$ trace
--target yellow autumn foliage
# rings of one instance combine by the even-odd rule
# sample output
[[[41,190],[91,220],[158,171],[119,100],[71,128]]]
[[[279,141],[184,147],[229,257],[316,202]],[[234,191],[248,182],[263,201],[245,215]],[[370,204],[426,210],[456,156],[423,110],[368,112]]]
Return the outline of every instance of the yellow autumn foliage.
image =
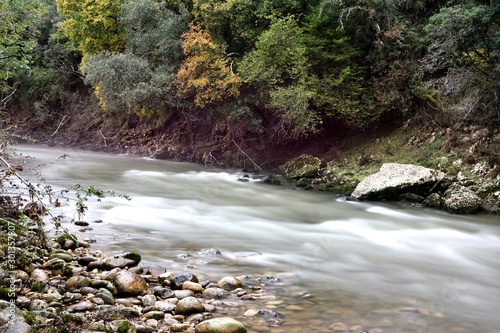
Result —
[[[183,36],[184,42],[183,47],[183,51],[186,58],[179,70],[177,76],[177,83],[180,97],[194,97],[195,106],[201,107],[237,97],[240,93],[239,88],[242,82],[241,78],[231,70],[231,60],[225,54],[226,45],[219,45],[213,42],[209,34],[202,29],[199,25],[191,24],[189,29]]]

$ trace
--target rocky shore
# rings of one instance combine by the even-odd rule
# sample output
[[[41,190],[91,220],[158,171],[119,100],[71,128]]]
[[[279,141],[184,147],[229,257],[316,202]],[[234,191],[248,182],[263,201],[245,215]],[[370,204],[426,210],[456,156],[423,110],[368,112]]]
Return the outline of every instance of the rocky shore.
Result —
[[[304,154],[280,166],[277,173],[266,178],[265,182],[269,184],[293,186],[309,190],[330,191],[347,196],[351,200],[394,201],[404,205],[422,206],[444,210],[456,214],[468,214],[483,213],[500,214],[500,165],[490,166],[484,162],[467,165],[461,158],[452,162],[453,173],[449,172],[449,168],[434,169],[412,164],[394,163],[383,163],[377,171],[370,173],[370,169],[361,167],[351,167],[341,166],[337,163],[326,163],[319,158]]]
[[[45,239],[45,233],[35,224],[28,229],[19,221],[1,218],[0,228],[7,245],[1,249],[3,258],[8,258],[0,270],[0,331],[6,333],[51,332],[116,332],[120,333],[149,332],[242,333],[269,326],[279,326],[283,321],[283,315],[270,309],[253,308],[256,300],[274,300],[275,296],[268,294],[265,287],[267,280],[278,280],[272,277],[251,280],[245,276],[222,276],[219,281],[200,280],[195,274],[172,272],[166,268],[154,265],[147,267],[141,266],[141,255],[135,252],[129,252],[116,256],[110,256],[100,251],[92,251],[89,243],[80,241],[72,234],[64,233],[53,239]],[[234,308],[247,309],[238,316],[245,318],[253,318],[254,327],[245,327],[235,316],[229,316]],[[221,255],[217,249],[205,249],[204,254],[208,256]]]

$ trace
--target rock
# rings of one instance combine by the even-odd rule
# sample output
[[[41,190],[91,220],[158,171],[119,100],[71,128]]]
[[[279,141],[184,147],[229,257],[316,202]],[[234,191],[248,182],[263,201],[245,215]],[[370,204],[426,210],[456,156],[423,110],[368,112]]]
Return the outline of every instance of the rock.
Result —
[[[160,320],[164,318],[165,317],[165,313],[161,311],[151,311],[144,314],[144,316],[145,319],[153,319]]]
[[[244,325],[240,322],[232,318],[228,317],[222,317],[220,318],[216,318],[207,320],[200,323],[195,327],[195,332],[198,333],[246,333],[247,331]]]
[[[203,291],[202,296],[203,298],[216,299],[220,299],[228,297],[231,295],[227,290],[221,288],[217,288],[213,287],[215,288],[208,288]]]
[[[44,301],[40,299],[35,299],[33,300],[32,300],[29,306],[29,310],[31,311],[42,310],[46,308],[47,308],[47,302]]]
[[[189,329],[193,325],[190,323],[175,323],[171,325],[170,330],[172,332],[184,332]]]
[[[203,292],[203,287],[199,283],[188,281],[187,281],[183,283],[182,288],[184,290],[190,290],[194,292],[195,293],[199,293]]]
[[[218,283],[218,287],[219,287],[226,290],[233,290],[241,287],[242,286],[242,282],[237,278],[232,276],[225,276],[227,277],[223,277]]]
[[[187,297],[194,297],[195,295],[193,291],[191,290],[176,290],[175,289],[174,294],[177,299],[183,299]]]
[[[104,304],[113,305],[115,304],[115,300],[112,294],[108,289],[104,288],[100,288],[96,294],[95,293],[95,297],[101,298],[104,302]]]
[[[78,263],[83,266],[87,266],[92,262],[97,261],[98,259],[92,256],[83,256],[79,258],[78,259]]]
[[[124,257],[122,258],[128,259],[133,261],[135,263],[131,266],[136,266],[140,263],[141,259],[141,256],[137,253],[133,251],[129,251],[131,252],[127,252],[121,256]]]
[[[263,183],[271,185],[279,185],[283,184],[281,183],[286,181],[282,176],[278,175],[269,175],[263,179]]]
[[[136,266],[136,264],[134,260],[129,259],[121,257],[109,257],[102,260],[94,261],[93,261],[88,264],[88,269],[111,270],[115,268],[124,268]]]
[[[83,287],[89,287],[92,281],[90,278],[82,276],[71,276],[65,283],[65,288],[70,291],[75,291],[73,290],[79,289]]]
[[[220,250],[214,248],[210,248],[208,249],[203,249],[199,252],[198,253],[202,256],[220,256],[221,254]]]
[[[113,282],[117,289],[120,294],[130,296],[135,296],[142,295],[146,294],[148,290],[148,286],[142,277],[132,272],[128,271],[119,271],[113,280]]]
[[[93,303],[89,301],[84,301],[68,306],[67,309],[70,312],[83,312],[92,310],[96,308],[96,304]]]
[[[35,281],[48,282],[49,278],[47,272],[41,269],[34,269],[31,273],[30,278]]]
[[[333,324],[328,327],[334,332],[347,332],[349,331],[348,326],[341,322],[337,322]]]
[[[304,154],[284,164],[278,168],[278,171],[283,174],[289,179],[312,178],[318,175],[321,167],[323,163],[320,159],[313,156]]]
[[[136,333],[137,331],[133,323],[127,320],[116,320],[112,322],[111,323],[111,328],[113,332],[122,333]]]
[[[15,303],[7,301],[0,300],[0,327],[2,333],[28,333],[32,332],[31,326],[27,324],[20,310],[16,307]]]
[[[152,288],[149,290],[153,291],[154,295],[160,298],[164,299],[168,298],[175,297],[175,293],[169,288],[157,286],[157,287]]]
[[[202,312],[203,310],[203,306],[201,302],[196,298],[191,296],[182,299],[178,302],[175,308],[175,314],[188,315],[193,313]]]
[[[482,203],[482,199],[471,190],[463,186],[457,185],[453,185],[445,192],[444,207],[449,212],[456,214],[471,214],[477,212]]]
[[[189,281],[194,282],[198,282],[198,280],[196,276],[190,273],[184,273],[182,274],[176,275],[171,281],[171,288],[174,289],[181,289],[184,282]]]
[[[378,172],[367,177],[359,183],[351,195],[354,198],[362,200],[379,200],[383,199],[398,200],[401,193],[411,192],[417,194],[425,194],[439,181],[444,178],[444,174],[435,170],[416,165],[391,163],[384,163]]]
[[[70,254],[66,252],[55,252],[57,253],[52,253],[49,255],[49,259],[55,259],[53,258],[61,259],[67,262],[69,262],[73,261],[73,256]]]
[[[257,309],[249,309],[244,312],[243,316],[248,317],[252,317],[256,316],[259,312],[259,310]]]
[[[155,277],[157,277],[166,272],[166,269],[163,267],[157,265],[153,265],[149,267],[146,273],[147,275],[151,275]]]
[[[432,193],[424,199],[423,204],[428,207],[432,208],[441,209],[444,203],[444,199],[442,197],[439,193]]]
[[[159,310],[165,312],[171,312],[175,310],[176,304],[170,302],[164,301],[157,301],[154,306]]]

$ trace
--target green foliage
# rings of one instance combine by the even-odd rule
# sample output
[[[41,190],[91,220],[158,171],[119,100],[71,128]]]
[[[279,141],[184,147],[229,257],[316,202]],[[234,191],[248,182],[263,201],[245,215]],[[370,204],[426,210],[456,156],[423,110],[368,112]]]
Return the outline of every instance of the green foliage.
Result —
[[[90,0],[56,0],[58,12],[66,19],[61,23],[62,31],[68,38],[74,47],[83,53],[84,59],[90,55],[96,54],[103,51],[118,52],[122,51],[124,47],[124,30],[118,21],[123,0],[102,0],[98,1]]]
[[[188,10],[183,6],[179,6],[179,14],[170,9],[165,2],[159,2],[151,0],[128,1],[124,6],[122,14],[119,21],[124,25],[126,34],[126,51],[140,57],[147,59],[153,68],[160,66],[166,66],[178,67],[182,58],[182,42],[181,35],[187,30],[190,17]]]
[[[104,52],[91,56],[89,56],[83,68],[86,73],[86,79],[94,88],[97,95],[104,110],[119,110],[128,107],[127,98],[129,94],[137,85],[147,82],[152,78],[153,74],[148,62],[144,59],[131,54],[118,53],[114,54],[108,52]]]
[[[107,197],[119,197],[128,200],[132,198],[126,195],[117,193],[111,190],[105,190],[92,186],[84,187],[80,184],[75,184],[72,188],[65,189],[60,192],[62,198],[70,199],[65,196],[68,194],[73,194],[76,200],[76,212],[78,217],[79,222],[83,217],[88,208],[86,205],[86,203],[90,198],[95,197],[98,202]]]
[[[228,45],[228,51],[242,54],[251,50],[258,37],[270,26],[273,17],[285,17],[289,15],[300,15],[305,7],[306,2],[302,0],[286,0],[282,1],[264,0],[257,1],[247,0],[193,0],[193,13],[194,17],[212,37],[216,43]]]
[[[428,58],[435,63],[436,68],[446,68],[452,66],[458,61],[463,65],[469,65],[481,72],[485,77],[489,77],[494,64],[491,54],[494,48],[495,36],[498,31],[498,25],[492,24],[493,17],[490,7],[474,1],[469,1],[452,6],[442,8],[439,12],[430,18],[425,30],[429,35],[432,41],[431,47],[431,51]]]
[[[123,7],[119,21],[124,26],[124,36],[126,43],[124,53],[103,52],[89,57],[83,67],[87,80],[93,87],[103,109],[115,111],[131,111],[144,116],[150,116],[164,111],[169,107],[178,106],[177,89],[174,82],[182,57],[182,42],[181,35],[186,30],[190,15],[184,6],[178,7],[178,14],[165,4],[150,0],[128,1]]]
[[[238,70],[244,81],[257,89],[266,105],[275,110],[280,121],[276,133],[279,140],[292,139],[316,131],[320,119],[310,107],[310,101],[315,95],[309,83],[315,79],[311,74],[307,56],[307,51],[302,33],[294,17],[289,17],[276,20],[259,38],[254,49],[245,56],[239,65]]]
[[[0,3],[0,18],[1,22],[0,27],[0,112],[4,109],[7,103],[16,91],[18,84],[17,80],[20,71],[29,69],[33,51],[35,47],[38,34],[38,25],[47,10],[47,5],[43,2],[32,0],[26,0],[10,1],[2,0]]]

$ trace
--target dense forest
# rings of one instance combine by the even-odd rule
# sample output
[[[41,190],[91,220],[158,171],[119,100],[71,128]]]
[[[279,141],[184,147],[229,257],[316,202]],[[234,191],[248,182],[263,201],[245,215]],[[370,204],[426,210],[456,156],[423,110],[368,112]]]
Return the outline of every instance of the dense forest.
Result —
[[[33,132],[44,133],[47,138],[72,123],[89,132],[89,139],[106,141],[109,131],[128,130],[141,126],[164,136],[173,128],[192,144],[193,136],[204,133],[206,142],[241,144],[253,140],[282,145],[326,132],[333,138],[339,130],[363,131],[374,127],[415,122],[443,128],[461,126],[472,123],[495,128],[500,125],[499,97],[500,89],[500,2],[496,0],[343,0],[284,0],[188,0],[184,2],[173,0],[0,0],[0,117],[27,123]]]

